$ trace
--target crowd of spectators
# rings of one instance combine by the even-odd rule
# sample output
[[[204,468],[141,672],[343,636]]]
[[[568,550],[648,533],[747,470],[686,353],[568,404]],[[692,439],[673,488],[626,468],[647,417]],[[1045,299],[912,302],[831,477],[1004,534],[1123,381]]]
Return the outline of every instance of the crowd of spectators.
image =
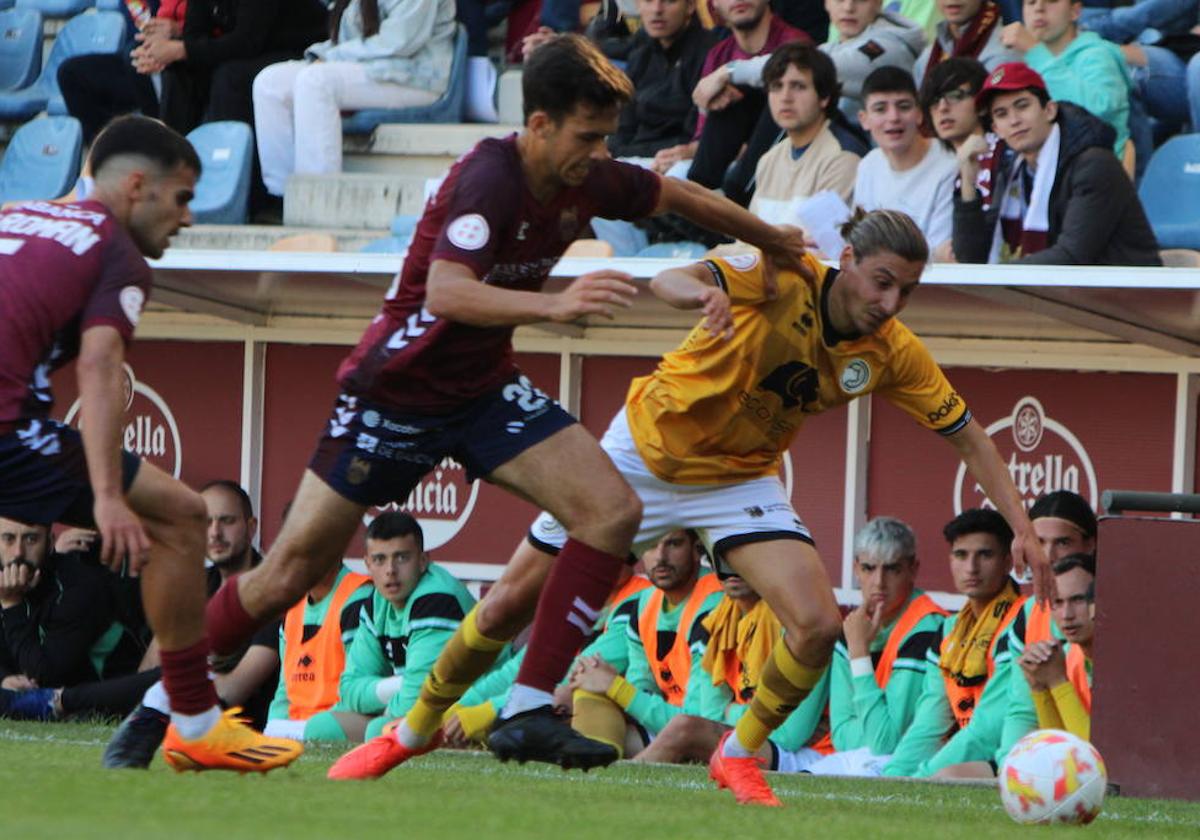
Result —
[[[760,751],[771,770],[820,774],[957,778],[992,776],[1012,743],[1034,728],[1059,727],[1089,737],[1097,518],[1084,499],[1069,491],[1055,491],[1035,501],[1029,516],[1057,577],[1057,594],[1050,603],[1035,603],[1012,576],[1012,531],[995,510],[966,510],[944,526],[945,549],[919,548],[911,528],[895,517],[875,517],[857,534],[853,546],[857,605],[845,607],[842,636],[827,674]],[[703,762],[745,711],[782,625],[758,595],[721,562],[710,559],[697,533],[677,530],[660,538],[622,578],[555,699],[577,730],[638,761]],[[420,524],[405,512],[385,512],[366,529],[365,575],[340,565],[238,655],[214,666],[222,702],[240,707],[271,734],[313,741],[360,741],[374,736],[407,712],[436,658],[475,601],[464,585],[427,553]],[[0,521],[0,716],[46,720],[142,715],[148,763],[167,725],[166,715],[146,710],[158,703],[154,649],[128,578],[98,564],[92,533],[68,529],[51,546],[51,528]],[[204,487],[210,586],[257,563],[252,542],[258,527],[245,492],[233,482],[219,481]],[[449,712],[443,733],[448,747],[478,747],[508,696],[525,651],[513,645]],[[916,587],[921,570],[945,562],[963,605],[953,613]]]

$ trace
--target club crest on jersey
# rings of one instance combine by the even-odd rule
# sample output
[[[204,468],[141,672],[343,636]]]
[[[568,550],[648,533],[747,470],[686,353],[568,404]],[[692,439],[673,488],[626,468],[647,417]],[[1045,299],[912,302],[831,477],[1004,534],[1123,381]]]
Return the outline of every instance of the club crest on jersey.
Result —
[[[136,286],[126,286],[120,292],[118,298],[123,312],[131,325],[137,326],[145,301],[145,294],[141,288]]]
[[[473,251],[483,248],[488,242],[490,238],[490,228],[486,219],[481,214],[473,213],[460,216],[450,223],[446,230],[447,237],[452,244],[463,250]]]
[[[751,253],[732,255],[725,257],[725,261],[733,268],[740,271],[748,271],[754,268],[758,263],[758,255]]]
[[[861,358],[854,358],[843,369],[840,375],[839,382],[841,389],[848,394],[858,394],[865,390],[870,383],[872,374],[869,364]]]

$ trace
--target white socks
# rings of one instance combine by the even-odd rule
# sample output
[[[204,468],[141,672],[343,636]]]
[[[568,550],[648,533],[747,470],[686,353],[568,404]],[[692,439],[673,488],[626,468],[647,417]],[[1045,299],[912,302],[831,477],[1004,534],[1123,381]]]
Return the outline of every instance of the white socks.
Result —
[[[195,715],[186,715],[174,712],[170,714],[171,722],[184,740],[192,741],[204,736],[215,725],[221,720],[221,711],[219,707],[215,706],[205,712]]]
[[[495,92],[497,77],[496,68],[487,56],[472,56],[467,59],[466,79],[465,116],[468,121],[484,123],[497,123],[499,118],[495,104]]]
[[[722,755],[729,758],[747,758],[751,757],[755,754],[746,748],[740,741],[735,730],[729,737],[725,739],[722,751]]]
[[[427,745],[430,739],[415,732],[408,725],[405,718],[395,729],[393,734],[398,743],[409,749],[419,749]]]
[[[540,707],[553,705],[553,697],[551,693],[517,683],[513,687],[508,700],[499,717],[503,719],[508,719],[523,712]]]

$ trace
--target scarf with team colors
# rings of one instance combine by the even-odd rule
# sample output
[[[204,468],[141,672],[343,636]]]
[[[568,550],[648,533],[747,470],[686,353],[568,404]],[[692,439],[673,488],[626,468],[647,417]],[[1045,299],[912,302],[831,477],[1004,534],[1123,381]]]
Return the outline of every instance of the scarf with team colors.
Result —
[[[1009,577],[1004,588],[978,615],[967,605],[959,612],[955,625],[942,644],[939,666],[943,673],[960,685],[977,684],[988,677],[988,656],[993,640],[1012,604],[1021,597],[1016,582]]]
[[[735,601],[726,595],[702,622],[710,634],[701,665],[711,677],[714,685],[720,685],[737,672],[740,662],[741,678],[750,686],[757,685],[758,679],[775,643],[782,635],[782,626],[765,601],[761,600],[750,610],[742,614]]]
[[[954,57],[963,57],[978,58],[995,28],[1000,20],[1000,12],[997,4],[989,0],[983,4],[980,10],[959,38],[955,40],[950,54],[946,53],[939,39],[935,38],[927,68],[931,68],[947,58]]]

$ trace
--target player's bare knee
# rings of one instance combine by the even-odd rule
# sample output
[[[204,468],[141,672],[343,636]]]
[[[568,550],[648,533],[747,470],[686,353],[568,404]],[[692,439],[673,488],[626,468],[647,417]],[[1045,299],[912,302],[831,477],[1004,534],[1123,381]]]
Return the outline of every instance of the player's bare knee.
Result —
[[[794,627],[789,627],[783,639],[793,656],[802,662],[811,663],[827,660],[832,654],[834,647],[842,632],[840,616],[835,609],[814,614],[798,621]]]
[[[531,619],[533,611],[536,606],[536,592],[531,602],[515,587],[498,584],[491,589],[480,603],[476,611],[475,624],[480,633],[486,637],[496,639],[506,639],[516,635]]]
[[[619,497],[612,499],[607,511],[607,525],[611,532],[619,535],[624,540],[632,541],[637,532],[641,522],[643,511],[643,506],[641,500],[631,488],[626,487]]]

